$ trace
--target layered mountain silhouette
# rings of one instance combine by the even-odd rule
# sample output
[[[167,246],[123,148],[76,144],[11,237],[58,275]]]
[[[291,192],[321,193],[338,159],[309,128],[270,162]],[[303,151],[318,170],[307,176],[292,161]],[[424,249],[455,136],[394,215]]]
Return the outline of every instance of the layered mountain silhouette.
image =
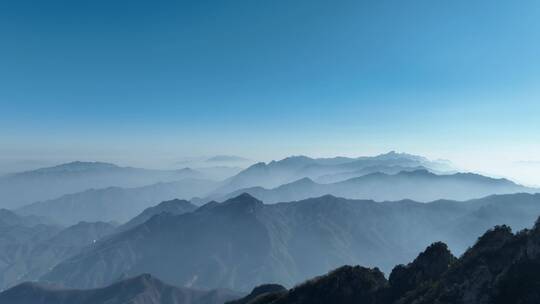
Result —
[[[461,202],[443,200],[430,203],[407,201],[378,203],[370,200],[351,200],[327,196],[295,202],[266,205],[246,193],[222,203],[212,202],[192,212],[179,215],[159,213],[140,225],[97,242],[94,246],[59,264],[41,279],[76,288],[91,288],[105,286],[122,277],[151,273],[174,285],[204,288],[230,288],[236,290],[250,290],[254,285],[270,282],[291,286],[308,278],[346,264],[359,264],[369,267],[377,266],[388,273],[394,265],[410,261],[420,251],[431,243],[438,240],[445,241],[456,254],[460,254],[474,243],[475,237],[496,224],[507,224],[519,230],[532,223],[540,212],[540,195],[522,194],[492,196],[480,199]]]
[[[433,243],[411,263],[395,267],[387,280],[379,269],[356,266],[343,266],[323,276],[317,277],[287,291],[281,289],[259,293],[255,296],[251,294],[244,298],[228,303],[257,304],[320,304],[324,303],[347,304],[359,303],[374,304],[429,304],[433,303],[448,304],[483,303],[504,304],[508,303],[523,304],[540,303],[540,224],[538,220],[533,229],[513,234],[508,226],[498,226],[488,231],[469,249],[459,258],[455,258],[444,243]]]
[[[212,197],[208,199],[221,200],[230,198],[246,192],[267,203],[285,202],[310,198],[330,194],[336,196],[355,199],[372,199],[378,201],[387,201],[409,199],[424,202],[441,199],[464,200],[478,198],[493,194],[502,194],[524,192],[537,192],[539,190],[522,186],[505,179],[496,179],[470,173],[460,173],[445,175],[438,175],[422,169],[411,171],[402,171],[396,174],[374,173],[331,184],[319,184],[308,178],[304,178],[272,189],[267,189],[260,187],[245,188],[231,193],[222,197]]]
[[[184,200],[174,199],[175,200],[164,201],[157,205],[147,208],[143,212],[132,219],[118,228],[119,231],[123,231],[128,230],[142,224],[154,216],[162,213],[166,213],[172,215],[178,215],[194,211],[197,207],[197,206],[188,201]]]
[[[369,174],[378,173],[383,173],[389,175],[397,174],[401,172],[414,171],[423,170],[435,173],[439,173],[435,170],[431,170],[427,168],[422,166],[410,167],[403,166],[381,165],[372,166],[361,168],[362,169],[347,172],[331,174],[324,175],[316,178],[315,182],[322,184],[328,184],[335,183],[358,177],[364,176]]]
[[[241,296],[241,294],[236,292],[225,290],[218,290],[206,291],[175,287],[164,283],[158,279],[148,274],[143,274],[138,276],[123,280],[104,288],[85,290],[79,290],[63,289],[59,287],[32,283],[24,283],[0,293],[0,303],[19,304],[137,304],[221,304],[227,301]]]
[[[322,180],[329,179],[333,182],[342,181],[338,176],[343,175],[342,180],[375,172],[388,172],[395,173],[395,168],[398,167],[405,171],[408,168],[424,168],[438,172],[454,170],[446,161],[431,161],[423,157],[402,153],[393,152],[372,157],[367,157],[349,158],[345,157],[325,158],[311,158],[304,156],[294,156],[283,159],[279,161],[273,161],[269,163],[258,163],[253,165],[225,181],[223,186],[215,190],[215,195],[225,194],[242,189],[252,187],[259,187],[272,188],[304,178],[309,178],[313,180]]]
[[[27,280],[35,280],[48,271],[61,261],[78,253],[85,247],[114,231],[115,227],[108,223],[82,223],[66,228],[61,227],[35,217],[20,216],[10,211],[0,209],[0,289],[12,286],[17,283]]]
[[[73,162],[51,167],[7,175],[0,178],[0,189],[1,207],[12,209],[38,201],[42,201],[56,198],[66,194],[74,193],[94,188],[94,189],[110,187],[138,187],[163,182],[169,182],[184,179],[204,179],[205,177],[202,173],[188,168],[177,170],[155,170],[117,166],[113,164],[97,162]]]
[[[192,289],[173,287],[148,274],[144,274],[119,281],[102,288],[82,290],[61,288],[54,285],[31,283],[24,283],[0,293],[0,303],[21,304],[63,304],[78,303],[107,304],[126,303],[149,304],[217,303],[236,304],[322,304],[330,303],[341,304],[365,303],[370,304],[424,304],[435,303],[448,304],[483,303],[504,304],[508,303],[525,304],[536,304],[540,299],[540,218],[532,229],[526,229],[514,234],[508,226],[496,226],[483,234],[461,257],[457,258],[451,253],[446,244],[439,242],[432,243],[410,263],[395,266],[387,278],[378,268],[370,268],[359,266],[341,266],[325,275],[316,277],[290,289],[277,284],[267,284],[256,287],[245,297],[234,300],[242,295],[226,290],[201,291]]]
[[[221,201],[245,192],[259,198],[267,203],[297,200],[329,194],[342,197],[381,200],[413,199],[419,201],[431,201],[437,199],[453,199],[464,200],[494,194],[536,191],[502,179],[494,179],[472,174],[458,174],[438,175],[434,173],[451,170],[450,165],[443,161],[431,161],[423,157],[402,153],[391,152],[380,156],[352,158],[340,157],[315,159],[303,156],[288,157],[282,160],[256,164],[221,182],[201,178],[209,168],[205,168],[200,172],[189,169],[175,170],[152,170],[117,166],[112,164],[77,162],[15,174],[0,178],[0,196],[4,205],[14,207],[22,214],[29,215],[49,216],[67,226],[82,221],[112,221],[125,222],[155,202],[177,198],[190,199],[199,204],[214,200]]]
[[[17,209],[17,212],[26,215],[38,215],[53,218],[60,223],[68,225],[83,221],[115,221],[123,223],[129,220],[157,202],[179,198],[189,199],[195,196],[200,196],[208,193],[215,188],[217,183],[209,180],[191,179],[185,179],[175,182],[161,183],[135,188],[127,188],[113,187],[102,189],[93,189],[73,194],[65,195],[56,199],[34,203]]]

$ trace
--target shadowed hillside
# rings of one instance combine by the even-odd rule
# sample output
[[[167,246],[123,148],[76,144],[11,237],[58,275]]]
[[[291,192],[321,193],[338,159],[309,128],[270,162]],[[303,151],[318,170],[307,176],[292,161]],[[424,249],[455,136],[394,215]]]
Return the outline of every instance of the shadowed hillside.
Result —
[[[464,252],[483,231],[498,224],[507,224],[516,229],[522,229],[534,221],[540,212],[540,195],[519,194],[488,197],[464,202],[438,201],[426,204],[409,201],[379,203],[365,200],[350,200],[327,196],[295,202],[266,205],[246,193],[223,203],[210,203],[192,212],[180,215],[158,214],[139,226],[106,239],[78,255],[61,263],[44,276],[43,280],[78,288],[100,287],[111,283],[119,277],[149,272],[174,285],[207,288],[228,288],[236,290],[250,290],[254,285],[270,282],[291,286],[308,278],[345,264],[359,264],[369,267],[376,266],[388,273],[394,265],[407,262],[415,257],[417,253],[434,241],[445,241],[456,254]]]

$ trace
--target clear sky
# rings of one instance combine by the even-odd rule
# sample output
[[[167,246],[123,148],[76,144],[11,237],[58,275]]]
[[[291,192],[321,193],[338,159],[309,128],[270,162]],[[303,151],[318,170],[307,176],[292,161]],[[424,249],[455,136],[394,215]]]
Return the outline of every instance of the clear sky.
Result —
[[[94,0],[8,0],[0,2],[0,159],[39,160],[108,160],[127,163],[157,163],[187,156],[229,154],[265,160],[296,154],[316,156],[345,155],[368,155],[395,150],[449,159],[466,169],[510,176],[531,183],[540,184],[540,102],[540,2],[536,0],[371,1],[301,0],[146,1]]]

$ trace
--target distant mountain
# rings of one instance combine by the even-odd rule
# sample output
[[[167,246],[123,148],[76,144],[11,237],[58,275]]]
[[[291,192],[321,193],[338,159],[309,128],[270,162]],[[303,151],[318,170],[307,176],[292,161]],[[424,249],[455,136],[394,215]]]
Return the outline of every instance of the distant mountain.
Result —
[[[320,184],[306,178],[271,189],[267,189],[260,187],[247,188],[238,190],[222,197],[210,197],[206,200],[224,200],[238,195],[242,193],[248,193],[266,203],[284,202],[305,199],[330,194],[336,196],[355,199],[372,199],[378,201],[387,201],[409,199],[425,202],[440,199],[465,200],[482,197],[493,194],[502,194],[524,192],[540,192],[540,190],[522,186],[505,179],[495,179],[471,173],[459,173],[447,175],[437,175],[426,170],[415,170],[413,171],[403,171],[396,174],[374,173],[340,182],[329,184]]]
[[[177,170],[155,170],[127,167],[120,167],[113,164],[96,162],[74,162],[56,166],[7,175],[0,178],[0,193],[1,207],[13,209],[31,203],[56,198],[67,194],[79,192],[93,188],[120,187],[138,187],[155,183],[177,181],[183,179],[199,179],[204,178],[203,174],[188,168]]]
[[[194,211],[197,207],[197,206],[185,200],[174,199],[174,200],[165,201],[155,206],[150,207],[145,209],[142,213],[138,215],[123,225],[118,228],[118,230],[123,231],[128,230],[145,222],[154,216],[163,213],[168,213],[172,215],[179,215],[190,212]]]
[[[481,236],[474,246],[466,251],[459,259],[454,257],[444,243],[435,243],[430,246],[408,265],[399,265],[394,268],[387,280],[378,268],[371,269],[358,266],[347,266],[341,267],[323,276],[317,277],[287,291],[280,290],[266,292],[254,297],[249,296],[229,303],[256,304],[321,304],[325,303],[344,304],[362,303],[367,304],[425,304],[438,303],[442,304],[477,303],[504,304],[508,303],[521,304],[532,304],[540,302],[540,219],[532,230],[525,230],[513,235],[508,226],[498,226]]]
[[[150,273],[176,285],[206,288],[230,288],[236,290],[248,290],[261,283],[272,282],[290,286],[315,275],[346,264],[362,264],[370,267],[377,266],[387,272],[395,265],[411,260],[418,252],[436,240],[446,241],[457,255],[465,251],[482,231],[497,224],[507,224],[519,230],[535,220],[540,211],[540,195],[521,194],[494,196],[464,202],[444,201],[425,203],[406,201],[378,203],[373,201],[340,199],[329,195],[296,202],[266,205],[246,193],[222,203],[212,202],[192,212],[176,216],[163,213],[130,230],[117,234],[98,242],[91,248],[61,263],[41,279],[77,288],[101,287],[111,283],[119,277]]]
[[[68,225],[83,221],[103,221],[107,222],[112,221],[123,223],[129,220],[147,208],[152,206],[157,202],[178,198],[187,199],[197,196],[203,196],[216,187],[217,182],[207,180],[189,179],[184,179],[176,182],[161,183],[135,188],[127,188],[113,187],[102,189],[93,189],[73,194],[66,195],[56,199],[31,204],[18,209],[17,212],[26,215],[38,215],[53,218],[60,223]]]
[[[81,223],[65,229],[34,216],[22,216],[7,210],[0,210],[0,290],[26,280],[35,280],[48,271],[59,262],[76,254],[83,248],[115,230],[113,225],[106,223]]]
[[[140,304],[221,304],[227,301],[241,296],[240,293],[224,290],[218,290],[206,291],[175,287],[164,283],[158,279],[148,274],[143,274],[136,277],[126,279],[104,288],[85,290],[79,290],[63,289],[58,287],[33,283],[24,283],[0,293],[0,303],[19,304]]]
[[[327,184],[332,183],[336,183],[342,181],[375,173],[383,173],[388,175],[392,175],[397,174],[401,172],[414,171],[423,170],[431,172],[435,170],[430,170],[422,166],[411,167],[397,166],[390,166],[381,165],[377,166],[372,166],[363,168],[359,170],[341,173],[324,175],[314,180],[318,183]]]
[[[214,196],[219,197],[238,190],[250,187],[260,187],[273,188],[303,178],[308,178],[326,183],[335,182],[376,172],[394,173],[398,170],[405,171],[422,168],[435,172],[450,171],[450,167],[446,162],[432,161],[422,157],[403,153],[392,152],[378,156],[353,158],[340,157],[315,159],[303,156],[295,156],[268,163],[258,163],[244,170],[226,165],[219,165],[220,160],[232,159],[241,160],[237,156],[215,156],[204,162],[213,166],[204,165],[199,169],[195,170],[187,168],[176,170],[157,170],[118,166],[110,163],[94,162],[75,162],[8,175],[0,177],[0,207],[15,209],[32,203],[58,199],[62,196],[81,192],[92,189],[117,188],[136,188],[158,183],[167,183],[185,179],[226,180],[216,185],[212,192]]]
[[[453,169],[445,162],[431,161],[423,157],[402,153],[398,153],[392,152],[372,157],[349,158],[345,157],[325,158],[311,158],[304,156],[294,156],[283,159],[279,161],[273,161],[269,163],[258,163],[253,165],[227,180],[224,185],[215,191],[216,195],[229,193],[241,189],[252,187],[262,187],[271,188],[303,178],[309,178],[313,180],[322,180],[329,179],[330,182],[341,181],[340,176],[344,179],[361,176],[369,173],[378,172],[394,172],[391,167],[400,167],[402,172],[408,168],[425,168],[439,172],[445,172]]]

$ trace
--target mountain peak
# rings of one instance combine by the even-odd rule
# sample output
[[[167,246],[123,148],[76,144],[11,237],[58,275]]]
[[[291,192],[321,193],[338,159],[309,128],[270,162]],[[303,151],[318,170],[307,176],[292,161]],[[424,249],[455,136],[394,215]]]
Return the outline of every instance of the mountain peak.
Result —
[[[194,211],[197,207],[189,201],[177,199],[172,200],[164,201],[155,206],[146,208],[145,210],[135,217],[117,229],[121,231],[130,229],[147,221],[155,216],[158,216],[162,214],[176,215],[180,215],[186,213]]]
[[[307,177],[303,177],[305,178],[302,178],[294,182],[301,183],[314,183],[314,182],[311,178]]]
[[[498,248],[504,245],[507,241],[511,240],[514,236],[510,227],[505,225],[500,225],[493,228],[489,230],[481,236],[473,247],[464,254],[467,255],[473,252],[481,251],[487,249],[492,250],[490,249]]]
[[[293,155],[288,157],[287,157],[281,160],[282,162],[293,161],[309,161],[313,159],[309,157],[304,155]]]
[[[244,211],[245,212],[252,213],[254,212],[263,206],[262,202],[251,195],[245,192],[220,204],[220,207],[230,209],[228,210],[233,210],[236,212]]]
[[[389,282],[395,294],[402,294],[417,287],[426,282],[438,279],[442,276],[457,259],[452,255],[445,243],[437,242],[431,245],[412,262],[407,265],[397,265],[392,271],[389,277]]]
[[[377,268],[372,269],[359,266],[343,266],[330,272],[326,275],[318,277],[296,287],[292,289],[280,299],[285,299],[285,303],[293,302],[296,303],[372,303],[372,294],[383,289],[387,284],[384,274]],[[315,292],[317,290],[323,292]]]
[[[243,172],[252,170],[257,169],[262,169],[267,167],[266,163],[262,162],[258,162],[250,166],[245,170]],[[240,173],[242,173],[241,171]]]
[[[287,184],[282,185],[279,187],[278,188],[290,187],[301,186],[307,186],[316,184],[312,179],[308,177],[305,177]]]
[[[401,171],[396,175],[407,176],[424,177],[437,176],[425,168],[422,168],[418,169],[409,171],[405,170],[403,171]]]
[[[81,172],[91,170],[103,170],[119,168],[121,167],[111,163],[101,162],[95,162],[75,161],[72,162],[66,163],[50,167],[41,168],[31,171],[21,172],[24,173],[33,173],[31,172],[40,173],[44,173],[77,172]]]
[[[293,167],[304,166],[313,162],[315,160],[311,158],[303,155],[293,155],[277,161],[274,160],[269,163],[269,165],[292,166]]]
[[[444,257],[444,259],[450,259],[453,257],[448,247],[445,243],[441,242],[436,242],[427,247],[425,251],[419,254],[419,256],[415,259],[413,263],[417,263],[418,264],[432,261],[434,259],[441,259],[441,257]]]
[[[194,207],[194,205],[190,202],[186,200],[180,199],[173,199],[171,200],[164,201],[155,206],[156,207],[160,209],[166,209],[178,207]]]
[[[224,202],[222,203],[225,204],[262,204],[262,202],[250,194],[246,192],[244,192],[239,195]]]
[[[397,152],[393,150],[376,156],[375,157],[375,158],[380,159],[390,159],[403,158],[420,161],[426,161],[428,160],[424,157],[416,155],[405,153]]]

